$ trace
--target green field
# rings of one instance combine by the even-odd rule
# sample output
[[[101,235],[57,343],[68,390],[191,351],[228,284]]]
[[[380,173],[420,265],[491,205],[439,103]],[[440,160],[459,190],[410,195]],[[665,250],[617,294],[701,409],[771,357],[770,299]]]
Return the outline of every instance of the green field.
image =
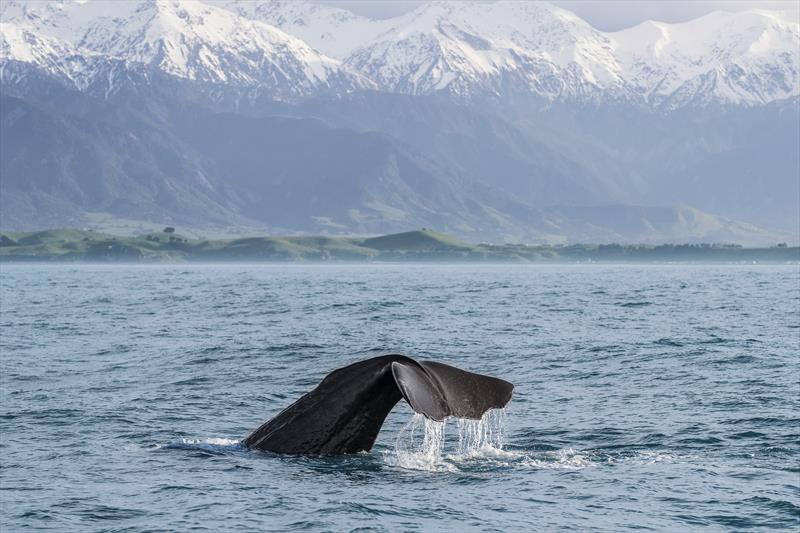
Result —
[[[191,239],[175,232],[161,232],[125,237],[87,230],[59,229],[34,232],[0,232],[0,261],[151,262],[280,261],[326,262],[331,261],[379,261],[570,262],[793,262],[800,261],[800,247],[743,248],[733,245],[689,244],[677,245],[608,245],[532,246],[520,244],[469,244],[448,235],[426,229],[376,237],[337,237],[317,236],[257,237],[217,240]]]

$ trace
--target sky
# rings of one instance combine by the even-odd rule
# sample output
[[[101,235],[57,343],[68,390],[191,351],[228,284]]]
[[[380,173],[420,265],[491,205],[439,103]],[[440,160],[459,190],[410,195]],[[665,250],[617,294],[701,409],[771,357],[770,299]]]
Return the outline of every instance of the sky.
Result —
[[[551,3],[573,11],[596,28],[605,31],[614,31],[632,26],[646,20],[655,20],[674,23],[693,19],[716,10],[736,11],[754,8],[790,11],[800,22],[800,0],[552,0]],[[401,14],[417,7],[425,2],[421,0],[315,0],[318,2],[348,9],[358,14],[374,18],[387,18]]]

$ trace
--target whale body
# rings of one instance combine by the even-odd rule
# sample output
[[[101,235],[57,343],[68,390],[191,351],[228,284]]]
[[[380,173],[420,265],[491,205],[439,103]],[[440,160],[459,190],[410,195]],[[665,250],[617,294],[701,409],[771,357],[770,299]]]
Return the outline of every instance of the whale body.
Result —
[[[420,413],[433,420],[441,421],[450,416],[461,418],[479,419],[490,409],[504,407],[512,397],[513,385],[505,380],[473,373],[433,361],[417,361],[404,355],[390,354],[367,359],[338,369],[326,376],[318,386],[255,430],[242,441],[249,448],[278,453],[295,454],[344,454],[371,450],[386,417],[399,400],[405,399],[415,412]]]

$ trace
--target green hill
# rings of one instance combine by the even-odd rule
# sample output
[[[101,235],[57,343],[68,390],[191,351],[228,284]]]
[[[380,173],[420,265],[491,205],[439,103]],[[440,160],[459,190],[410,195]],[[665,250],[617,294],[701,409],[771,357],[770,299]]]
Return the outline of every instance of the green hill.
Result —
[[[469,252],[476,251],[477,247],[459,240],[451,236],[426,229],[412,231],[365,239],[361,245],[367,248],[383,251],[428,252],[441,252],[445,251],[456,252]]]
[[[204,240],[190,239],[173,231],[124,237],[84,230],[60,229],[35,232],[0,233],[0,261],[172,262],[201,261],[430,261],[453,262],[476,261],[511,262],[750,262],[800,262],[800,248],[781,245],[769,248],[743,248],[739,246],[714,244],[616,245],[527,246],[522,244],[491,245],[487,244],[473,245],[444,234],[427,229],[369,238],[314,236],[256,237],[220,240]]]

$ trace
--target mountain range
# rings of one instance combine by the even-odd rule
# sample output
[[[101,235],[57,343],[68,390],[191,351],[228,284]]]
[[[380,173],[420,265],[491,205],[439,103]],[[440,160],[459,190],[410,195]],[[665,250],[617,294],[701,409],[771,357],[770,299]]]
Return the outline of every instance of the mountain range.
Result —
[[[10,231],[62,226],[148,230],[152,224],[172,224],[214,234],[258,232],[289,233],[376,234],[429,226],[472,240],[519,242],[605,242],[730,241],[753,244],[800,240],[800,25],[786,13],[765,11],[717,12],[678,25],[650,21],[618,32],[601,32],[570,12],[543,2],[432,2],[395,18],[374,21],[331,6],[299,1],[197,0],[65,0],[46,2],[5,1],[0,6],[0,227]]]

